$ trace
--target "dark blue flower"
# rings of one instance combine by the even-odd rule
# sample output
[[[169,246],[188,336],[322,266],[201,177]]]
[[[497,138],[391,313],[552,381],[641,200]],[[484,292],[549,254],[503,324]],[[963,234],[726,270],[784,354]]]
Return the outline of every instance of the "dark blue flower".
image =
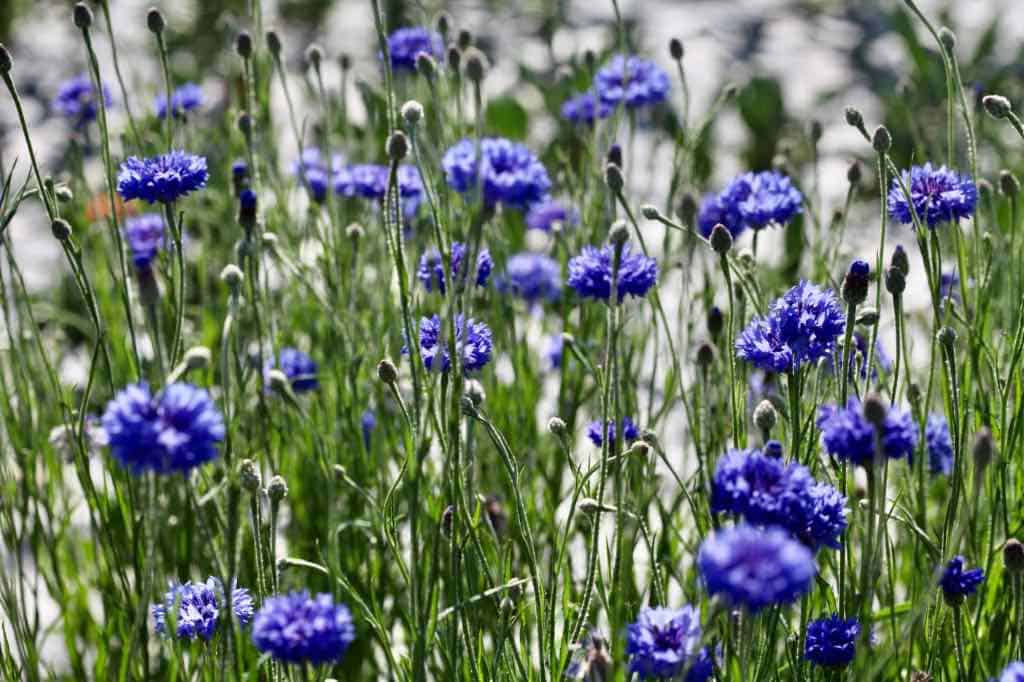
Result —
[[[563,228],[576,226],[579,222],[579,212],[574,208],[558,200],[548,199],[534,204],[526,215],[526,224],[528,228],[549,231],[557,225]]]
[[[702,578],[709,594],[724,596],[734,607],[743,607],[754,614],[769,606],[790,603],[809,591],[817,569],[811,550],[790,537],[785,530],[778,528],[759,529],[747,524],[720,530],[706,539],[701,546],[697,561]]]
[[[416,71],[416,57],[423,52],[437,60],[444,56],[444,47],[441,35],[423,27],[408,27],[397,29],[388,38],[388,51],[390,56],[392,68],[396,70]]]
[[[469,139],[463,139],[448,150],[441,161],[449,186],[463,194],[480,183],[485,204],[493,206],[499,203],[515,209],[526,210],[533,204],[545,198],[551,186],[547,171],[541,162],[525,145],[502,138],[485,138],[479,141],[482,162],[478,163],[476,156],[476,141]]]
[[[579,255],[570,259],[568,266],[569,273],[568,284],[583,298],[591,298],[601,300],[608,300],[611,292],[611,286],[614,248],[607,244],[599,248],[585,245]],[[618,297],[623,300],[628,294],[638,298],[644,296],[657,280],[658,268],[655,260],[640,253],[632,253],[627,244],[622,251],[618,279]]]
[[[821,288],[802,280],[772,304],[767,315],[753,319],[736,341],[735,346],[738,357],[767,372],[781,373],[799,370],[804,364],[816,362],[833,354],[837,338],[845,331],[845,317],[841,306],[831,290]]]
[[[368,450],[370,449],[372,432],[376,429],[377,421],[374,412],[370,409],[366,409],[361,416],[361,428],[364,446]]]
[[[903,171],[902,180],[909,190],[911,201],[909,203],[900,184],[895,178],[892,182],[887,201],[890,217],[901,223],[910,225],[913,221],[911,203],[917,216],[931,229],[940,223],[958,221],[973,215],[977,201],[977,189],[972,179],[944,167],[934,168],[930,162],[922,166],[914,166],[908,171]]]
[[[598,98],[593,92],[586,92],[575,95],[564,102],[561,108],[561,114],[564,119],[577,124],[592,124],[598,119],[607,118],[614,109],[614,105],[606,100]]]
[[[151,213],[128,218],[123,229],[124,238],[127,244],[135,267],[141,272],[148,272],[158,252],[164,246],[164,235],[165,225],[163,217],[159,214]]]
[[[715,660],[721,653],[719,650],[718,656],[712,657],[707,647],[703,648],[694,656],[689,664],[689,668],[684,678],[684,682],[708,682],[711,678],[714,672]]]
[[[864,416],[860,401],[855,398],[850,398],[845,408],[834,405],[826,405],[819,408],[817,424],[822,433],[822,442],[827,452],[841,459],[847,460],[859,465],[868,466],[875,460],[875,436],[874,429]],[[890,459],[911,458],[917,443],[918,432],[910,414],[892,406],[889,410],[882,427],[881,443],[884,455]]]
[[[505,274],[498,282],[498,290],[509,292],[521,298],[531,305],[544,301],[556,301],[560,296],[562,284],[560,266],[558,262],[543,254],[524,252],[512,256],[507,260]]]
[[[553,334],[548,337],[544,353],[544,356],[548,363],[550,369],[555,370],[562,368],[563,359],[564,341],[562,334]]]
[[[194,83],[188,82],[176,89],[171,95],[171,106],[172,116],[177,118],[188,112],[201,107],[204,103],[202,88]],[[167,95],[159,95],[155,101],[156,118],[163,119],[167,116]]]
[[[254,617],[252,631],[252,640],[259,651],[270,654],[274,659],[287,663],[311,663],[315,665],[337,662],[341,659],[355,638],[355,631],[350,612],[344,604],[335,604],[330,594],[319,594],[313,597],[304,591],[269,597]]]
[[[791,179],[776,171],[763,171],[758,173],[750,172],[734,177],[719,194],[706,196],[698,213],[698,226],[705,237],[709,236],[715,224],[722,223],[736,239],[745,229],[762,229],[770,225],[784,225],[802,211],[802,195],[792,184]]]
[[[870,339],[865,335],[859,332],[854,332],[852,336],[853,348],[850,358],[849,376],[851,380],[857,375],[863,382],[867,377],[867,369],[866,365]],[[885,350],[880,340],[876,340],[871,374],[873,382],[878,380],[878,367],[887,372],[892,370],[892,360]],[[835,372],[835,365],[839,358],[828,356],[825,361],[829,371]]]
[[[467,322],[460,313],[455,319],[455,347],[457,352],[461,352],[463,369],[466,373],[482,369],[490,361],[493,350],[492,332],[486,324],[470,318]],[[419,333],[420,349],[424,364],[428,370],[437,370],[447,372],[450,366],[450,357],[448,351],[448,342],[442,337],[447,327],[443,327],[438,315],[421,318]],[[403,353],[407,353],[408,349],[403,347]]]
[[[666,100],[670,86],[670,81],[666,72],[653,62],[636,56],[616,55],[594,75],[594,89],[602,102],[613,107],[624,102],[627,107],[636,108],[655,104]]]
[[[425,253],[421,257],[417,271],[417,277],[428,292],[433,291],[435,286],[441,294],[446,294],[446,284],[442,259],[438,250],[434,249]],[[493,260],[488,249],[482,248],[478,251],[475,284],[480,287],[485,287],[493,267]],[[453,242],[451,246],[451,266],[454,276],[458,276],[461,270],[462,263],[466,256],[467,246],[460,242]]]
[[[627,627],[626,653],[630,658],[629,673],[639,675],[641,679],[671,678],[679,675],[695,656],[700,647],[702,635],[699,609],[688,604],[679,609],[642,607],[636,621]]]
[[[223,587],[218,579],[211,577],[204,583],[193,583],[189,581],[183,584],[171,583],[162,603],[154,604],[151,609],[155,624],[156,632],[167,637],[168,613],[173,614],[176,638],[184,640],[192,640],[199,638],[210,641],[216,629],[222,602],[226,603]],[[244,626],[252,620],[254,609],[252,596],[246,588],[234,588],[231,596],[232,610],[240,624]]]
[[[160,473],[185,472],[218,456],[217,443],[224,439],[225,431],[224,420],[207,391],[186,383],[172,383],[156,396],[152,395],[146,383],[125,386],[108,404],[101,421],[113,455],[118,462],[136,474],[149,470]]]
[[[92,82],[88,75],[83,74],[67,80],[62,83],[54,100],[54,106],[72,125],[76,129],[80,129],[97,118],[99,107]],[[106,107],[113,107],[113,99],[107,84],[102,85],[103,96]]]
[[[283,347],[279,353],[280,369],[288,379],[294,392],[301,393],[316,390],[319,386],[319,382],[317,377],[318,367],[316,362],[307,354],[295,348],[289,347]],[[269,382],[266,378],[268,372],[278,366],[277,361],[274,357],[268,357],[264,365],[264,377],[269,389]]]
[[[949,475],[952,471],[954,460],[954,453],[948,424],[946,418],[940,414],[932,414],[927,417],[925,432],[925,438],[929,460],[929,471],[933,474]]]
[[[154,157],[142,159],[135,157],[130,157],[120,165],[117,189],[123,200],[142,199],[152,204],[156,202],[170,203],[206,186],[208,175],[206,158],[175,149],[171,152]]]
[[[856,643],[861,631],[861,626],[856,618],[845,620],[834,613],[829,617],[825,617],[809,622],[807,629],[804,658],[813,664],[832,669],[843,669],[852,662],[856,651]]]
[[[603,430],[600,420],[594,420],[587,425],[586,432],[587,437],[592,441],[595,446],[600,447],[603,441]],[[622,419],[623,432],[627,443],[635,441],[639,436],[639,431],[632,419],[625,415]],[[610,443],[614,444],[616,440],[616,426],[613,420],[608,420],[608,431]]]
[[[1011,662],[1001,673],[998,680],[993,679],[992,682],[1024,682],[1024,662]]]
[[[940,582],[944,597],[947,603],[952,606],[956,606],[962,603],[967,596],[974,594],[985,579],[985,574],[981,567],[964,571],[964,565],[965,561],[964,557],[959,555],[950,560],[943,572]]]
[[[333,171],[332,180],[333,190],[337,195],[347,197],[357,197],[382,202],[388,190],[389,170],[386,166],[371,164],[341,165],[336,163]],[[415,166],[408,164],[401,164],[396,171],[399,194],[403,204],[403,214],[409,219],[416,213],[424,198],[424,191],[421,177]]]

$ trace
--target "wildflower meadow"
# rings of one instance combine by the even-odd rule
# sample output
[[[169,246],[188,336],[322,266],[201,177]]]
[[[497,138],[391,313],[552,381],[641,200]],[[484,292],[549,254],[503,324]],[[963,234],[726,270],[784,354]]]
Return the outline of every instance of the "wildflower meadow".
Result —
[[[704,31],[685,21],[718,5],[657,0],[510,3],[379,0],[273,0],[8,2],[0,11],[0,598],[0,678],[7,680],[296,680],[684,682],[1024,681],[1024,248],[1022,215],[1024,30],[996,0],[969,2],[971,21],[942,2],[734,3]],[[848,58],[843,76],[824,67],[817,45],[832,44]],[[806,40],[788,40],[780,27],[815,26]],[[724,78],[706,78],[712,58],[725,64]],[[781,55],[783,69],[751,54]]]

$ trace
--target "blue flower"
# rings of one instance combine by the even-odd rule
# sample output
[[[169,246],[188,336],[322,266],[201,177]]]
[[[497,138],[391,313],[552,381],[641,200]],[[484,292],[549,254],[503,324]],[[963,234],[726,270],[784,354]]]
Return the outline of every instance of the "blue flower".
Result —
[[[54,106],[72,125],[76,129],[80,129],[97,118],[99,106],[91,79],[87,75],[83,74],[67,80],[62,83],[54,100]],[[113,107],[113,99],[110,91],[105,82],[102,86],[103,96],[106,107]]]
[[[925,438],[929,460],[929,471],[933,474],[949,475],[953,470],[954,454],[948,423],[944,416],[940,414],[932,414],[927,417],[925,432]]]
[[[856,643],[861,631],[861,626],[856,618],[845,620],[834,613],[829,617],[825,617],[809,622],[807,629],[804,658],[816,665],[837,670],[847,667],[853,660],[856,650]]]
[[[490,361],[493,350],[492,332],[486,324],[470,318],[467,322],[460,313],[455,319],[455,347],[457,352],[461,352],[463,369],[466,373],[482,369]],[[428,370],[436,370],[447,372],[450,366],[450,359],[447,342],[443,337],[443,328],[438,314],[428,318],[424,317],[420,322],[419,337],[420,349],[424,364]],[[408,353],[408,349],[404,347],[402,353]],[[435,362],[439,357],[441,362]]]
[[[128,218],[123,229],[123,234],[136,269],[141,272],[148,272],[159,250],[163,247],[165,226],[163,217],[159,214],[151,213]]]
[[[186,383],[174,383],[166,386],[160,394],[153,396],[146,382],[125,386],[108,404],[101,421],[113,455],[118,462],[136,474],[151,470],[159,473],[186,472],[218,456],[217,443],[223,440],[225,433],[223,417],[205,390]]]
[[[547,171],[541,162],[525,145],[502,138],[485,138],[479,141],[482,162],[478,163],[476,156],[476,143],[470,139],[463,139],[448,150],[441,161],[448,183],[456,192],[465,193],[480,183],[485,204],[493,206],[499,203],[511,208],[526,210],[533,204],[545,198],[551,186]]]
[[[689,665],[689,669],[684,678],[684,682],[708,682],[711,678],[714,671],[715,659],[722,653],[720,652],[713,658],[707,647],[700,650],[692,659]]]
[[[389,167],[373,164],[365,164],[347,165],[335,164],[332,179],[333,190],[337,195],[347,197],[358,197],[380,202],[384,200],[388,188],[389,174]],[[421,177],[415,166],[408,164],[401,164],[396,171],[399,194],[403,204],[403,214],[409,219],[416,213],[424,198],[424,190]]]
[[[978,587],[985,581],[984,569],[978,568],[964,571],[964,565],[965,561],[964,557],[959,555],[950,560],[943,572],[940,583],[945,600],[950,606],[956,606],[962,603],[966,597],[976,592]]]
[[[802,211],[803,196],[792,184],[791,179],[776,171],[763,171],[758,173],[750,172],[734,177],[719,194],[706,196],[698,213],[698,226],[703,236],[708,237],[716,224],[722,223],[736,239],[745,229],[762,229],[770,225],[784,225]]]
[[[708,593],[725,597],[733,606],[746,608],[752,614],[769,606],[790,603],[809,591],[817,569],[811,550],[791,538],[782,528],[758,529],[747,524],[720,530],[703,541],[699,553],[697,563]]]
[[[222,584],[217,578],[211,577],[204,583],[193,583],[189,581],[183,584],[171,583],[162,603],[154,604],[151,609],[155,624],[156,632],[167,637],[168,613],[173,614],[176,638],[184,640],[193,640],[200,637],[207,641],[211,639],[216,629],[222,602],[226,602]],[[243,588],[233,588],[231,597],[232,610],[240,624],[244,626],[252,620],[254,610],[252,597],[248,590]]]
[[[547,199],[534,204],[526,215],[526,224],[528,228],[549,231],[558,224],[561,228],[576,226],[579,222],[579,212],[574,208],[556,200]]]
[[[570,259],[568,266],[569,272],[568,283],[581,297],[607,301],[610,295],[614,254],[614,247],[607,244],[599,248],[585,245],[579,255]],[[623,247],[618,275],[618,296],[620,300],[629,295],[636,297],[643,297],[657,280],[658,268],[655,260],[640,253],[632,253],[628,245]]]
[[[603,441],[603,430],[600,420],[594,420],[587,425],[586,432],[587,437],[592,441],[595,446],[600,447]],[[625,415],[622,419],[623,432],[627,443],[635,441],[639,436],[639,432],[633,420]],[[616,440],[616,426],[613,420],[608,420],[608,431],[610,443],[614,444]]]
[[[992,682],[1024,682],[1024,662],[1018,662],[1011,662],[1001,673],[998,680],[993,679]]]
[[[819,408],[817,424],[822,433],[822,442],[827,452],[839,458],[864,466],[870,465],[875,459],[875,436],[874,429],[864,416],[860,401],[855,398],[850,398],[845,409],[835,405],[826,405]],[[884,456],[893,459],[912,456],[917,443],[918,432],[910,414],[891,406],[882,427],[881,442]]]
[[[914,166],[908,171],[902,171],[902,181],[909,189],[911,202],[908,202],[900,183],[895,178],[892,182],[887,201],[890,217],[901,223],[910,225],[913,221],[911,203],[915,214],[931,229],[939,224],[971,217],[975,210],[978,196],[976,186],[970,177],[958,173],[943,166],[934,169],[930,162],[922,166]]]
[[[627,627],[626,653],[630,658],[629,673],[639,675],[641,679],[671,678],[679,675],[690,662],[700,647],[702,632],[699,609],[688,604],[679,609],[642,607],[636,621]]]
[[[557,261],[543,254],[524,252],[512,256],[508,259],[504,276],[498,282],[499,290],[510,292],[533,305],[545,300],[556,301],[560,296],[562,286],[560,265]]]
[[[624,102],[628,108],[637,108],[655,104],[664,101],[667,97],[670,86],[670,81],[666,72],[653,62],[636,56],[616,55],[594,75],[594,89],[602,102],[612,107]]]
[[[592,124],[598,119],[603,119],[608,117],[614,109],[614,104],[598,97],[593,92],[586,92],[575,95],[564,102],[561,108],[561,114],[564,119],[577,124]]]
[[[421,257],[417,271],[417,277],[428,292],[433,291],[435,286],[442,295],[446,293],[446,285],[443,262],[439,250],[433,249]],[[493,267],[493,260],[488,249],[483,248],[478,251],[475,283],[479,287],[485,287]],[[467,246],[460,242],[453,242],[451,246],[451,266],[454,276],[458,276],[461,270],[462,263],[466,256]]]
[[[288,379],[294,392],[301,393],[316,390],[319,386],[319,382],[317,377],[318,367],[316,362],[307,354],[295,348],[289,347],[283,347],[279,353],[280,369]],[[264,377],[269,389],[269,383],[266,379],[267,373],[277,366],[277,360],[273,357],[268,357],[264,365]]]
[[[178,199],[206,186],[208,175],[206,159],[180,150],[176,150],[156,157],[142,159],[135,157],[130,157],[120,165],[117,189],[123,200],[142,199],[151,204],[156,202],[171,203]]]
[[[417,54],[424,53],[436,59],[440,59],[444,54],[443,40],[439,34],[422,27],[408,27],[396,30],[388,38],[388,51],[390,56],[392,68],[398,70],[415,71]]]
[[[802,365],[816,362],[833,354],[837,338],[845,331],[845,315],[832,290],[821,288],[802,280],[782,297],[773,302],[766,316],[753,319],[736,341],[735,346],[738,357],[767,372],[781,373],[799,370]]]
[[[374,412],[370,409],[366,409],[361,416],[361,428],[364,446],[366,450],[370,450],[372,432],[376,429],[377,421]]]
[[[188,82],[176,89],[171,95],[171,109],[173,117],[178,118],[188,112],[201,107],[204,103],[202,88],[194,83]],[[155,101],[156,118],[163,119],[167,116],[167,95],[159,95]]]
[[[563,359],[564,341],[562,334],[558,333],[549,336],[545,347],[544,356],[548,363],[550,369],[555,370],[562,368]]]
[[[252,640],[259,651],[270,654],[274,659],[287,663],[311,663],[315,665],[337,662],[341,659],[355,638],[355,631],[350,612],[344,604],[335,604],[330,594],[321,594],[311,597],[308,592],[302,591],[268,598],[255,616],[252,629]]]

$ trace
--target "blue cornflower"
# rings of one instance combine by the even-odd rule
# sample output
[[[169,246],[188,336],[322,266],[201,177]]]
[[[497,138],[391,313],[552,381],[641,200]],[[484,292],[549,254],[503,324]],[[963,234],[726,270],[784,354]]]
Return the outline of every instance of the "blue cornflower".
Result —
[[[328,188],[328,176],[322,169],[309,169],[304,172],[304,181],[309,191],[311,198],[317,203],[323,203],[326,199]]]
[[[701,545],[697,563],[708,593],[712,595],[722,594],[733,606],[746,608],[752,614],[769,606],[790,603],[809,591],[817,569],[811,550],[791,538],[782,528],[758,529],[747,524],[720,530],[706,539]]]
[[[671,678],[679,675],[695,656],[700,647],[702,633],[699,608],[687,604],[679,609],[642,607],[636,621],[627,627],[626,653],[630,658],[629,673],[639,675],[641,679]]]
[[[367,450],[370,450],[372,432],[376,429],[377,421],[374,412],[370,409],[366,409],[361,416],[361,429],[364,445]]]
[[[225,431],[223,417],[205,390],[186,383],[172,383],[156,396],[152,395],[147,383],[127,385],[108,404],[101,421],[113,455],[118,462],[136,474],[149,470],[160,473],[185,472],[218,456],[217,443],[224,439]]]
[[[945,600],[950,606],[957,606],[963,602],[966,597],[976,592],[978,587],[985,581],[984,569],[978,568],[964,571],[964,565],[965,561],[964,557],[959,555],[950,560],[943,572],[940,582]]]
[[[355,631],[350,612],[344,604],[335,604],[330,594],[321,594],[311,597],[307,591],[269,597],[255,616],[252,629],[252,640],[259,651],[270,654],[276,660],[288,663],[311,663],[315,665],[337,662],[341,659],[355,638]]]
[[[156,202],[171,203],[178,199],[206,186],[208,175],[206,159],[180,150],[176,150],[154,157],[142,159],[131,156],[120,165],[117,189],[123,200],[142,199],[151,204]]]
[[[374,164],[359,164],[346,166],[337,164],[333,171],[332,182],[333,190],[338,195],[348,197],[358,197],[378,201],[383,201],[388,190],[389,170],[386,166]],[[405,217],[410,218],[415,214],[424,198],[424,190],[421,177],[415,166],[408,164],[401,164],[397,170],[397,183]]]
[[[845,318],[842,308],[832,291],[801,280],[781,298],[772,303],[767,316],[754,318],[735,342],[736,356],[765,371],[778,373],[797,371],[804,365],[832,356],[837,338],[845,331]]]
[[[398,70],[415,71],[417,54],[424,53],[436,59],[440,59],[444,54],[443,40],[439,34],[422,27],[407,27],[398,29],[388,37],[388,51],[390,56],[392,68]]]
[[[222,584],[217,578],[211,577],[204,583],[187,582],[183,584],[171,583],[162,603],[154,604],[151,609],[155,624],[156,632],[167,637],[168,613],[173,614],[176,638],[186,640],[193,640],[200,637],[207,641],[211,639],[217,627],[221,603],[226,601]],[[240,624],[244,626],[251,621],[254,613],[253,599],[248,589],[235,587],[231,593],[232,610]]]
[[[1009,664],[1001,673],[998,679],[993,679],[992,682],[1024,682],[1024,662],[1017,661]]]
[[[929,460],[929,471],[933,474],[949,475],[953,470],[954,454],[949,427],[946,418],[940,414],[932,414],[927,417],[925,432],[925,438]]]
[[[684,682],[709,682],[714,671],[715,659],[722,653],[719,651],[717,656],[713,657],[706,646],[694,656],[689,664],[689,668],[684,678]]]
[[[845,620],[834,613],[829,617],[825,617],[809,622],[807,629],[804,658],[815,665],[837,670],[845,668],[852,662],[856,651],[856,643],[861,631],[861,626],[856,618]]]
[[[317,375],[318,365],[309,355],[295,348],[289,347],[283,347],[279,353],[280,369],[288,379],[294,392],[301,393],[316,390],[320,386]],[[267,373],[278,366],[277,361],[274,357],[268,357],[264,365],[264,379],[268,386]]]
[[[973,216],[977,200],[977,189],[972,179],[943,166],[934,169],[930,162],[922,166],[914,166],[902,173],[902,181],[909,189],[911,202],[908,202],[900,183],[895,178],[892,182],[887,201],[889,215],[900,223],[909,224],[913,223],[911,203],[918,217],[930,228],[942,223],[956,221]]]
[[[863,381],[867,379],[867,369],[866,365],[870,339],[865,335],[859,332],[854,332],[852,336],[853,348],[850,358],[849,378],[852,380],[856,375]],[[876,339],[871,377],[874,382],[878,379],[878,367],[886,373],[892,370],[892,360],[884,348],[880,340]],[[836,371],[835,364],[840,358],[829,356],[826,360],[826,364],[830,372]]]
[[[83,74],[66,80],[62,83],[54,100],[53,105],[72,125],[76,129],[80,129],[97,118],[99,107],[92,82],[88,75]],[[102,86],[103,97],[106,107],[113,107],[113,97],[105,82]]]
[[[736,239],[745,229],[762,229],[770,225],[784,225],[802,211],[802,194],[793,186],[790,178],[776,171],[756,172],[749,172],[733,178],[720,193],[706,196],[698,213],[698,227],[704,236],[708,238],[715,224],[722,223]]]
[[[558,262],[543,254],[524,252],[512,256],[508,259],[504,276],[498,282],[499,290],[510,292],[532,305],[545,301],[556,301],[560,296],[562,284],[560,266]]]
[[[603,441],[603,430],[600,420],[594,420],[587,425],[586,432],[587,437],[592,441],[595,446],[600,447]],[[631,443],[639,437],[639,431],[632,419],[625,415],[622,419],[623,433],[627,443]],[[608,431],[610,443],[614,444],[616,440],[616,426],[613,420],[608,420]]]
[[[562,368],[563,359],[564,341],[562,334],[559,333],[550,335],[547,340],[544,353],[544,356],[548,363],[550,369],[555,370]]]
[[[860,401],[856,398],[850,398],[845,408],[834,405],[826,405],[819,408],[817,424],[822,433],[822,442],[827,452],[839,458],[864,466],[870,465],[875,459],[875,436],[874,429],[864,416]],[[917,429],[909,412],[905,412],[893,406],[889,410],[882,427],[881,442],[884,456],[893,459],[912,457],[918,435]]]
[[[570,259],[568,266],[569,273],[568,284],[583,298],[590,298],[607,301],[610,295],[614,254],[614,247],[607,244],[599,248],[585,245],[579,255]],[[618,275],[618,296],[620,300],[629,295],[636,297],[643,297],[657,280],[658,268],[655,260],[640,253],[632,253],[628,245],[623,247]]]
[[[446,293],[446,285],[443,261],[438,250],[434,249],[425,253],[421,257],[417,271],[417,277],[428,292],[433,291],[435,286],[442,295]],[[485,287],[493,268],[493,260],[488,249],[482,247],[478,253],[476,263],[476,275],[475,282],[477,287]],[[451,246],[451,266],[454,276],[458,276],[461,270],[462,263],[466,258],[467,246],[460,242],[453,242]]]
[[[486,324],[470,318],[467,322],[460,313],[455,320],[455,347],[457,352],[461,352],[463,369],[466,373],[482,369],[490,361],[493,350],[492,332]],[[443,329],[439,315],[421,318],[419,333],[420,349],[424,364],[428,370],[437,370],[447,372],[450,366],[450,359],[447,342],[443,337]],[[403,353],[407,353],[408,349],[403,347]],[[440,357],[440,363],[434,362]]]
[[[592,124],[598,119],[608,118],[614,108],[613,104],[598,97],[593,92],[584,92],[571,97],[562,104],[561,114],[564,119],[577,124]]]
[[[550,231],[557,225],[563,228],[577,226],[580,218],[578,210],[558,200],[547,199],[534,204],[526,215],[526,224],[528,228],[546,231]]]
[[[545,198],[552,184],[545,168],[533,152],[524,145],[502,138],[483,138],[479,143],[482,162],[478,163],[476,156],[476,142],[465,138],[447,150],[442,160],[442,165],[449,185],[458,192],[463,193],[480,184],[484,203],[491,206],[500,203],[511,208],[526,210],[533,204]]]
[[[664,101],[667,97],[670,86],[668,74],[652,61],[635,56],[616,55],[594,75],[594,89],[602,102],[612,107],[624,102],[628,108],[637,108],[655,104]]]
[[[171,95],[171,106],[172,116],[176,118],[181,117],[186,113],[200,107],[204,104],[204,97],[201,87],[192,82],[188,82],[176,89]],[[167,116],[167,95],[159,95],[155,101],[156,118],[163,119]]]
[[[164,244],[164,236],[165,224],[162,215],[151,213],[129,218],[125,223],[123,234],[136,269],[141,272],[148,272],[159,250]]]

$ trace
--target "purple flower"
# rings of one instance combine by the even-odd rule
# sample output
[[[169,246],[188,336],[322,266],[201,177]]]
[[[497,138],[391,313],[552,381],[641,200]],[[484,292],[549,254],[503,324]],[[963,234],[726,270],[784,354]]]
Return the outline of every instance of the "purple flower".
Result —
[[[829,617],[823,617],[808,623],[804,658],[815,665],[837,670],[845,668],[852,662],[856,651],[856,643],[861,631],[861,626],[856,618],[845,620],[834,613]]]
[[[641,679],[671,678],[680,674],[686,666],[692,662],[700,647],[702,635],[699,609],[688,604],[679,609],[645,607],[641,609],[636,621],[627,627],[626,653],[630,658],[629,673],[639,675]]]
[[[599,249],[592,246],[585,246],[577,257],[570,259],[568,266],[569,272],[568,283],[581,297],[607,301],[610,297],[614,251],[611,245],[606,244]],[[655,260],[640,253],[632,253],[628,245],[623,247],[618,275],[618,296],[620,300],[629,295],[636,297],[643,297],[657,280],[658,268]]]
[[[950,606],[957,606],[962,603],[967,596],[974,594],[985,579],[984,571],[979,568],[964,571],[965,558],[959,555],[950,560],[943,572],[940,583],[945,600]]]
[[[902,171],[902,182],[909,189],[910,197],[909,203],[899,182],[895,178],[892,182],[887,201],[889,214],[895,220],[903,224],[912,224],[914,212],[931,229],[944,222],[952,222],[973,216],[977,200],[977,189],[972,179],[943,166],[934,169],[930,162],[922,166],[914,166],[908,171]]]
[[[776,171],[763,171],[757,173],[749,172],[733,178],[719,194],[706,196],[698,213],[698,226],[703,236],[708,237],[716,224],[722,223],[736,239],[745,229],[762,229],[770,225],[784,225],[802,211],[802,195],[792,184],[789,178]]]
[[[274,659],[287,663],[311,663],[315,665],[337,662],[341,659],[355,638],[355,631],[350,612],[344,604],[335,604],[330,594],[319,594],[313,597],[304,591],[269,597],[255,616],[252,629],[252,640],[259,651],[270,654]]]
[[[446,285],[443,262],[439,251],[432,249],[421,257],[417,271],[417,277],[428,292],[433,291],[435,287],[442,295],[446,293]],[[475,282],[478,287],[485,287],[493,267],[493,260],[488,249],[482,248],[478,253],[476,263],[476,275]],[[467,251],[465,244],[458,242],[453,242],[451,246],[451,266],[454,276],[458,277]]]
[[[600,420],[594,420],[588,424],[586,431],[587,437],[592,441],[595,446],[600,447],[603,441],[603,430]],[[622,419],[623,432],[627,443],[630,443],[639,438],[639,432],[633,420],[625,415]],[[610,443],[614,444],[616,440],[616,426],[613,420],[608,420],[608,431]]]
[[[460,313],[455,320],[455,347],[457,352],[461,352],[463,370],[467,373],[481,369],[490,361],[493,350],[492,333],[488,326],[471,318],[467,322]],[[424,364],[428,370],[448,371],[450,364],[447,341],[442,336],[447,327],[443,327],[438,314],[431,317],[425,317],[420,320],[419,339],[420,349]],[[403,353],[408,353],[408,349],[403,347]]]
[[[574,208],[556,200],[548,199],[532,205],[526,217],[526,224],[528,228],[546,231],[550,231],[557,225],[564,228],[579,225],[579,212]]]
[[[560,266],[558,262],[543,254],[524,252],[512,256],[508,259],[504,276],[498,282],[498,290],[509,292],[521,298],[531,305],[544,301],[556,301],[560,296],[562,284]]]
[[[155,624],[156,631],[161,635],[168,636],[168,613],[173,615],[176,638],[184,640],[192,640],[199,638],[210,641],[217,627],[221,603],[226,601],[222,584],[217,578],[211,577],[204,583],[193,583],[189,581],[183,584],[171,583],[162,603],[154,604],[151,609]],[[240,624],[244,626],[252,620],[254,608],[252,596],[246,588],[233,588],[231,598],[232,610]]]
[[[316,362],[307,354],[295,348],[289,347],[283,347],[279,353],[280,369],[288,379],[294,392],[301,393],[316,390],[319,386],[319,382],[317,377],[318,367]],[[264,365],[264,378],[269,390],[269,382],[266,377],[269,371],[277,367],[277,360],[273,357],[268,357]]]
[[[822,442],[827,452],[839,458],[864,466],[870,465],[876,457],[874,429],[864,416],[860,401],[855,398],[850,398],[845,409],[835,405],[826,405],[819,408],[817,424],[822,433]],[[912,456],[917,443],[917,429],[910,414],[891,406],[882,427],[881,442],[884,456],[893,459]]]
[[[601,102],[612,107],[622,103],[632,109],[656,104],[666,99],[670,88],[670,81],[665,71],[651,61],[635,56],[616,55],[594,75],[594,88]]]
[[[82,128],[97,118],[99,107],[92,82],[88,75],[83,74],[67,80],[62,83],[54,100],[53,105],[72,125],[76,130]],[[102,86],[104,103],[108,108],[113,106],[113,99],[110,91],[105,82]]]
[[[929,459],[929,471],[933,474],[949,475],[953,471],[954,453],[948,423],[944,416],[940,414],[931,414],[927,417],[925,432],[926,447]]]
[[[603,119],[608,117],[614,109],[614,104],[597,97],[593,92],[586,92],[575,95],[564,102],[561,108],[561,114],[564,119],[576,124],[586,124],[591,125],[598,119]]]
[[[416,57],[423,52],[437,60],[444,56],[444,47],[441,35],[423,27],[406,27],[394,31],[388,38],[388,50],[393,70],[416,71]]]
[[[142,199],[151,204],[156,202],[171,203],[178,199],[206,186],[208,175],[206,159],[180,150],[177,150],[154,157],[142,159],[135,157],[130,157],[121,164],[118,176],[118,191],[124,200]]]
[[[448,150],[441,161],[448,183],[456,192],[465,193],[480,183],[485,204],[493,206],[500,203],[511,208],[526,210],[532,205],[546,197],[551,186],[551,182],[544,166],[527,146],[502,138],[485,138],[479,141],[482,162],[477,163],[476,142],[470,139],[463,139]]]
[[[186,113],[202,106],[204,102],[203,90],[196,83],[188,82],[178,88],[172,93],[171,100],[172,116],[176,118],[181,117]],[[163,119],[167,116],[167,95],[159,95],[155,101],[156,118]]]
[[[158,252],[164,245],[164,236],[165,226],[163,217],[159,214],[151,213],[128,218],[123,229],[124,237],[129,249],[135,268],[140,272],[148,272]]]

